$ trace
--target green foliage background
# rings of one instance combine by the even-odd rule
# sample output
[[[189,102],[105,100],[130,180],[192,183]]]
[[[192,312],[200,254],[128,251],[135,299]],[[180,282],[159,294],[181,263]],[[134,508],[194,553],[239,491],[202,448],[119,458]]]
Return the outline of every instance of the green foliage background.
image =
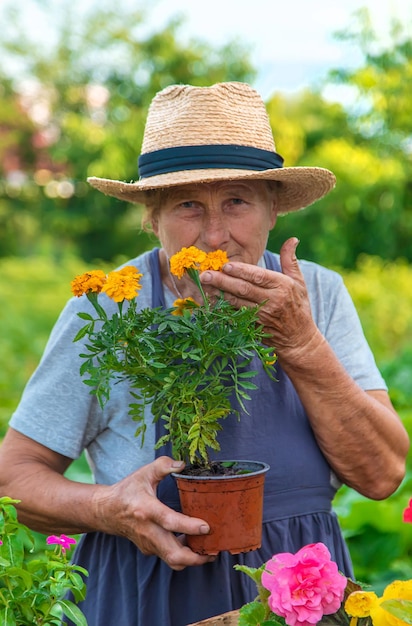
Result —
[[[234,39],[218,49],[198,38],[187,43],[181,35],[182,19],[174,19],[161,28],[149,30],[146,23],[150,9],[146,2],[131,6],[124,0],[114,6],[107,0],[96,3],[67,0],[61,2],[26,0],[40,12],[40,23],[48,24],[55,35],[40,42],[33,31],[27,29],[19,3],[5,0],[0,5],[0,19],[11,26],[0,34],[0,256],[38,254],[47,248],[57,257],[63,252],[74,251],[84,260],[102,259],[111,261],[121,253],[129,257],[150,247],[148,237],[139,233],[140,212],[133,206],[104,196],[84,183],[88,175],[130,180],[138,178],[137,163],[148,105],[157,90],[174,82],[205,85],[224,80],[255,81],[256,70],[249,61],[249,49]],[[412,101],[409,87],[412,76],[412,46],[411,25],[393,22],[390,41],[386,47],[379,45],[364,10],[350,29],[341,34],[342,45],[358,49],[362,61],[357,69],[337,68],[317,87],[290,95],[277,92],[275,83],[267,105],[278,151],[284,156],[286,166],[316,165],[332,169],[337,176],[337,188],[308,212],[298,213],[280,221],[271,238],[270,247],[277,250],[280,242],[293,233],[301,239],[301,255],[319,262],[353,268],[360,254],[366,253],[393,260],[402,257],[412,261],[412,168],[411,151]],[[324,98],[321,88],[332,85],[352,94],[347,105]]]
[[[111,267],[152,247],[154,239],[140,231],[141,208],[105,197],[84,183],[88,174],[131,181],[137,178],[137,162],[147,109],[155,92],[172,82],[203,85],[225,80],[255,81],[256,71],[250,63],[248,48],[234,40],[218,50],[198,38],[182,44],[180,19],[174,19],[158,30],[147,30],[148,3],[109,2],[83,3],[78,0],[27,0],[23,5],[38,9],[42,22],[50,24],[56,36],[40,42],[27,29],[20,3],[4,0],[0,5],[0,21],[9,26],[0,32],[0,360],[0,432],[2,436],[27,380],[39,360],[51,328],[68,296],[71,277],[89,267]],[[291,234],[300,238],[298,256],[340,269],[357,306],[367,336],[389,386],[392,400],[412,436],[412,185],[412,100],[409,93],[412,76],[412,24],[392,23],[391,40],[385,48],[377,42],[366,11],[359,12],[355,25],[340,34],[342,44],[357,47],[363,60],[356,69],[336,68],[321,84],[342,87],[352,95],[348,105],[324,99],[322,89],[308,89],[289,97],[274,90],[267,104],[277,146],[287,166],[317,165],[332,169],[338,177],[336,189],[310,209],[280,218],[270,237],[269,248],[276,251]],[[412,577],[412,529],[402,522],[402,512],[412,494],[412,457],[408,459],[407,476],[395,495],[383,502],[372,502],[343,487],[336,498],[336,507],[353,557],[357,578],[382,585],[395,576]],[[70,475],[81,480],[91,480],[83,457],[70,469]]]
[[[7,304],[0,311],[0,354],[4,355],[0,372],[0,435],[5,432],[7,422],[18,401],[27,379],[40,358],[49,333],[63,305],[70,296],[69,284],[74,275],[91,267],[88,263],[71,256],[54,263],[47,257],[38,256],[30,259],[10,258],[0,259],[0,300]],[[404,261],[384,262],[378,257],[363,256],[355,270],[341,272],[358,309],[366,335],[378,359],[378,364],[388,383],[392,399],[411,435],[412,425],[411,381],[412,375],[412,267]],[[410,453],[406,478],[396,493],[384,502],[373,502],[344,487],[338,492],[335,505],[352,554],[358,579],[372,583],[378,588],[396,576],[401,578],[412,577],[412,532],[409,526],[402,523],[402,513],[412,495],[412,455]],[[76,480],[89,481],[90,477],[84,456],[71,467],[69,475]]]

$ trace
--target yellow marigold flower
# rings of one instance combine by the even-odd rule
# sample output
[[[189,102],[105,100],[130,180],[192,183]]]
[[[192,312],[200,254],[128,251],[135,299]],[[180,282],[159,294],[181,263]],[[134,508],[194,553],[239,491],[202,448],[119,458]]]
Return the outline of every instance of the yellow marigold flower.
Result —
[[[275,352],[273,355],[273,358],[267,360],[266,363],[267,365],[271,365],[275,364],[277,360],[277,356]]]
[[[373,592],[369,592],[360,590],[351,593],[348,597],[345,603],[344,608],[347,614],[354,617],[366,617],[370,615],[371,608],[377,603],[378,599],[377,595]]]
[[[75,297],[79,297],[90,292],[100,293],[106,281],[106,277],[105,273],[101,270],[92,270],[82,274],[75,277],[71,282],[71,290]]]
[[[110,272],[107,277],[107,281],[101,291],[105,293],[116,302],[121,302],[124,300],[130,300],[136,297],[141,287],[139,281],[142,276],[134,266],[127,266],[119,270]]]
[[[194,269],[198,270],[206,257],[206,253],[194,246],[188,248],[184,247],[170,258],[170,272],[179,278],[179,279],[183,277],[185,271],[189,269]]]
[[[405,626],[406,622],[391,614],[380,606],[382,601],[395,599],[412,601],[412,580],[402,581],[396,580],[389,584],[384,591],[382,596],[372,608],[370,613],[374,626]]]
[[[185,309],[192,309],[199,306],[199,305],[193,298],[189,297],[187,298],[180,298],[176,299],[173,305],[176,309],[171,313],[176,316],[182,316]]]
[[[223,265],[229,262],[226,252],[221,250],[215,250],[217,251],[212,251],[208,253],[204,261],[200,265],[200,271],[212,270],[216,270],[218,271],[222,270]]]

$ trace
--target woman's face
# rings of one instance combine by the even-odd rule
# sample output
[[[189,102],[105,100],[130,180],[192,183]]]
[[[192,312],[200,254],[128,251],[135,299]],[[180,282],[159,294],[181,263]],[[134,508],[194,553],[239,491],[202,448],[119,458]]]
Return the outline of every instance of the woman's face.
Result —
[[[241,180],[178,186],[164,192],[159,210],[152,221],[153,230],[169,258],[183,247],[195,246],[207,252],[219,249],[226,251],[230,260],[239,261],[251,264],[257,264],[266,247],[269,231],[276,223],[276,198],[266,181],[253,181]]]

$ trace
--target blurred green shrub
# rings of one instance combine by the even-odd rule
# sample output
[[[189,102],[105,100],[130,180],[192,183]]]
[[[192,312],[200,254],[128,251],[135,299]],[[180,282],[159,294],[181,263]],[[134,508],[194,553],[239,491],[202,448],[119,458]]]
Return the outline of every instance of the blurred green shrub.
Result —
[[[0,298],[3,304],[0,311],[0,361],[0,436],[4,433],[6,423],[17,404],[25,383],[37,365],[52,327],[62,307],[70,296],[70,281],[74,275],[84,271],[84,263],[77,259],[69,257],[58,263],[47,257],[32,257],[28,258],[0,258]]]
[[[38,362],[53,324],[70,294],[70,282],[73,277],[91,267],[77,258],[67,257],[55,262],[47,257],[35,257],[30,259],[10,258],[0,259],[0,295],[3,305],[0,312],[0,437],[5,431],[8,419],[18,402],[25,383]],[[360,257],[357,270],[341,273],[358,309],[365,333],[376,356],[378,364],[388,384],[392,399],[412,437],[412,266],[401,260],[388,263],[376,257]],[[357,578],[373,584],[378,590],[395,577],[412,578],[412,527],[402,522],[402,513],[412,495],[412,452],[408,460],[407,476],[395,494],[385,501],[373,502],[344,487],[337,494],[335,506],[351,552]],[[70,476],[76,480],[89,480],[88,470],[83,457],[70,468]]]
[[[402,260],[388,263],[378,257],[361,256],[355,271],[341,272],[359,313],[365,333],[375,355],[379,367],[388,385],[391,398],[401,417],[412,439],[412,266]],[[351,553],[357,578],[373,585],[378,591],[395,578],[406,579],[412,577],[412,527],[402,522],[402,513],[412,495],[412,451],[408,456],[406,477],[396,492],[389,498],[380,502],[374,502],[345,487],[338,492],[335,501],[335,507]]]
[[[355,270],[342,272],[345,283],[354,301],[362,322],[366,336],[376,357],[379,366],[395,360],[408,346],[412,348],[412,266],[402,259],[392,262],[388,262],[376,256],[360,256]]]

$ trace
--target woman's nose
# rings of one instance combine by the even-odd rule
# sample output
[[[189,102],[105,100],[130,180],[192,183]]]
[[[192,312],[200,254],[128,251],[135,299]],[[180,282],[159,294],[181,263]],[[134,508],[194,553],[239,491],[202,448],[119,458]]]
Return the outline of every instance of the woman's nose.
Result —
[[[209,249],[218,249],[228,242],[229,238],[229,230],[223,216],[205,217],[202,227],[202,231],[200,235],[202,241]]]

